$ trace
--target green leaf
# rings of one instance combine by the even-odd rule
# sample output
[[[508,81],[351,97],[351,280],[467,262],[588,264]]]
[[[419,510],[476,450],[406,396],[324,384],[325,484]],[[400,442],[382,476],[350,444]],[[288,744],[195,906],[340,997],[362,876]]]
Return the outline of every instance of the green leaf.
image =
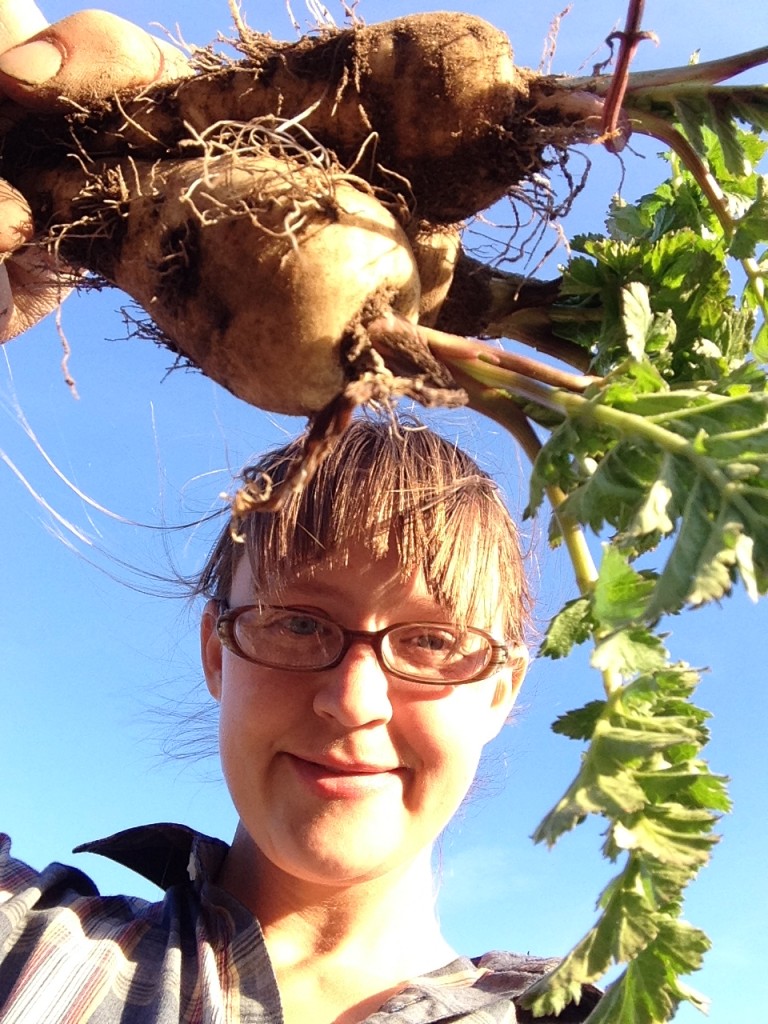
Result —
[[[626,242],[636,238],[644,237],[649,233],[654,221],[647,209],[627,202],[621,197],[617,195],[612,198],[606,223],[607,231],[612,239]]]
[[[598,578],[595,584],[592,597],[592,610],[594,618],[599,624],[613,629],[623,625],[643,620],[649,597],[654,588],[654,580],[646,578],[631,568],[624,555],[613,546],[605,545]]]
[[[684,807],[667,801],[663,806],[647,805],[643,811],[614,824],[611,839],[617,848],[627,850],[641,850],[661,862],[697,870],[707,862],[712,847],[719,839],[710,832],[717,817],[704,809]]]
[[[709,947],[709,941],[703,933],[680,922],[665,922],[660,929],[656,941],[630,961],[625,971],[608,989],[597,1007],[590,1015],[590,1024],[656,1024],[670,1019],[683,1000],[689,1001],[701,1009],[706,1009],[706,1001],[693,990],[682,984],[677,977],[681,963],[700,965],[704,953]]]
[[[713,776],[705,762],[692,759],[687,759],[678,764],[666,764],[650,769],[646,772],[639,771],[636,776],[645,793],[649,803],[658,804],[668,801],[680,800],[687,806],[708,808],[718,812],[726,812],[731,808],[725,778]]]
[[[733,116],[743,123],[768,133],[768,100],[766,96],[767,91],[765,86],[748,86],[730,88],[730,99]],[[756,152],[746,152],[753,165],[757,163],[765,151],[763,142],[761,144],[763,148]],[[756,134],[754,140],[759,141]]]
[[[711,125],[721,145],[726,168],[733,176],[740,177],[748,175],[750,170],[750,166],[740,142],[740,134],[733,119],[733,110],[728,102],[719,102],[715,100],[711,106]]]
[[[571,711],[560,722],[558,731],[576,738],[591,737],[591,743],[583,758],[578,774],[560,801],[545,818],[534,834],[535,841],[551,844],[564,832],[570,830],[588,813],[603,814],[624,820],[624,816],[643,810],[649,802],[647,772],[658,770],[657,755],[663,752],[669,762],[677,748],[688,745],[696,749],[707,738],[702,723],[682,697],[691,691],[698,677],[688,669],[665,666],[658,673],[641,677],[613,693],[606,702],[592,702],[579,711]],[[657,659],[660,641],[653,637],[649,645]]]
[[[698,572],[707,570],[710,574],[709,591],[714,598],[721,597],[731,588],[731,572],[720,564],[716,568],[704,563],[703,555],[704,549],[720,546],[710,537],[714,528],[708,508],[711,489],[706,481],[696,480],[692,485],[682,511],[682,523],[675,543],[659,578],[652,598],[647,607],[648,614],[653,620],[665,612],[678,610],[685,602],[691,591]]]
[[[666,454],[662,459],[657,478],[651,484],[635,511],[633,518],[624,532],[627,537],[640,538],[647,535],[662,536],[671,533],[674,529],[674,523],[669,514],[674,514],[674,499],[676,492],[673,479],[675,461]]]
[[[651,331],[653,323],[653,316],[648,295],[648,289],[640,282],[632,282],[621,290],[622,300],[622,310],[627,350],[634,359],[640,361],[645,353],[646,340]]]
[[[626,880],[622,879],[623,885],[614,887],[609,898],[602,900],[604,910],[597,923],[575,947],[564,962],[556,969],[559,983],[564,983],[570,989],[573,984],[583,985],[597,981],[615,963],[624,962],[639,954],[658,934],[657,916],[652,911],[639,887],[626,885]]]
[[[768,241],[768,197],[766,193],[765,178],[760,177],[759,182],[758,194],[751,206],[737,222],[729,247],[730,255],[737,259],[744,259],[753,257],[756,253],[757,245]]]
[[[588,740],[592,737],[597,723],[605,708],[605,700],[595,700],[581,708],[570,711],[557,718],[551,727],[553,732],[564,735],[577,740]]]
[[[598,1021],[602,1024],[636,1024],[640,1021],[652,1024],[667,1020],[684,999],[701,1008],[705,1003],[697,993],[680,982],[676,975],[698,969],[710,943],[703,933],[676,919],[674,906],[658,911],[645,897],[637,858],[630,858],[626,869],[606,890],[601,898],[604,913],[598,922],[555,969],[527,990],[521,1002],[533,1010],[534,1015],[559,1014],[569,1002],[577,1002],[582,986],[600,978],[613,963],[627,962],[629,966],[609,988],[589,1018],[590,1024]]]
[[[553,846],[560,836],[574,828],[589,814],[623,815],[629,809],[637,809],[645,804],[645,796],[641,786],[636,782],[630,771],[623,770],[614,757],[608,757],[605,751],[594,751],[590,748],[585,757],[577,777],[555,806],[544,818],[533,834],[534,841]]]
[[[718,600],[728,593],[738,572],[748,594],[755,601],[758,596],[753,556],[754,544],[752,537],[746,534],[742,523],[733,521],[730,517],[730,509],[713,524],[701,555],[700,560],[687,597],[688,602],[695,606],[711,600]]]
[[[590,637],[593,626],[589,600],[585,598],[577,598],[567,603],[564,607],[550,622],[543,642],[539,654],[555,659],[567,656],[574,646],[582,644]]]
[[[768,323],[763,323],[758,331],[753,348],[753,354],[755,359],[764,363],[768,363]]]
[[[580,739],[591,738],[576,779],[533,837],[551,843],[589,814],[600,814],[610,822],[603,853],[612,860],[624,858],[624,866],[599,896],[599,918],[555,969],[528,990],[522,1002],[538,1014],[557,1014],[569,1003],[578,1000],[582,985],[598,980],[615,962],[629,964],[589,1017],[591,1021],[662,1024],[684,999],[700,1005],[700,996],[681,982],[679,975],[697,969],[709,942],[702,933],[679,920],[682,891],[706,861],[717,838],[712,830],[720,812],[729,806],[723,778],[713,776],[697,755],[708,736],[705,723],[709,715],[689,702],[699,675],[685,665],[666,665],[616,689],[606,701],[594,701],[557,721],[557,732]]]
[[[626,678],[631,677],[638,673],[651,672],[662,667],[666,661],[666,651],[660,639],[641,626],[637,626],[620,630],[599,641],[596,645],[591,658],[591,665],[601,671],[612,670]]]
[[[707,149],[702,129],[707,120],[707,103],[704,97],[686,96],[677,98],[672,102],[675,116],[693,147],[699,155],[706,155]]]
[[[627,374],[608,380],[603,387],[591,389],[588,397],[568,396],[565,422],[555,430],[537,457],[531,484],[542,496],[547,486],[558,486],[567,496],[560,513],[571,521],[587,525],[598,535],[609,524],[617,533],[613,543],[629,560],[655,547],[663,535],[672,537],[671,551],[651,595],[649,584],[644,605],[637,593],[634,606],[611,611],[609,592],[597,584],[602,605],[592,606],[598,622],[603,615],[608,628],[632,620],[652,622],[665,612],[675,612],[686,604],[721,599],[739,578],[753,597],[768,590],[768,380],[762,369],[750,362],[721,377],[708,387],[646,390],[644,383]],[[607,659],[600,653],[596,662],[601,668]],[[619,654],[624,640],[617,641]]]

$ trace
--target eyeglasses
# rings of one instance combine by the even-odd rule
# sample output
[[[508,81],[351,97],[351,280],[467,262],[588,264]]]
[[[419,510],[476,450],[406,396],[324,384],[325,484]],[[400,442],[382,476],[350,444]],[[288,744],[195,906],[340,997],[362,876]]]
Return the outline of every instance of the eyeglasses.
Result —
[[[458,685],[481,680],[510,660],[510,647],[477,628],[442,622],[395,623],[377,631],[348,630],[328,618],[298,609],[276,606],[247,605],[223,610],[216,623],[217,634],[222,644],[238,657],[262,666],[292,671],[315,672],[335,667],[341,663],[353,642],[366,642],[373,648],[381,668],[398,678],[428,685]]]

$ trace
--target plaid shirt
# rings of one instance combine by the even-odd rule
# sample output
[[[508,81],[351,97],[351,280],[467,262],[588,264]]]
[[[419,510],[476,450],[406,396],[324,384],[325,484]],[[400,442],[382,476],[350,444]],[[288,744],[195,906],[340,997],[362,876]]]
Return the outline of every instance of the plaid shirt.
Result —
[[[0,1021],[4,1024],[266,1024],[282,1023],[280,998],[259,925],[245,907],[212,883],[227,851],[227,845],[178,825],[158,825],[132,829],[77,849],[105,855],[141,873],[167,891],[162,902],[152,903],[132,897],[101,897],[92,881],[79,870],[54,863],[41,873],[10,857],[10,840],[0,833]],[[412,981],[365,1020],[367,1024],[431,1024],[442,1021],[505,1024],[533,1019],[512,1000],[556,961],[493,952],[477,959],[460,958],[442,969]],[[598,997],[592,989],[557,1022],[584,1020]],[[315,1024],[310,1010],[306,1024]]]

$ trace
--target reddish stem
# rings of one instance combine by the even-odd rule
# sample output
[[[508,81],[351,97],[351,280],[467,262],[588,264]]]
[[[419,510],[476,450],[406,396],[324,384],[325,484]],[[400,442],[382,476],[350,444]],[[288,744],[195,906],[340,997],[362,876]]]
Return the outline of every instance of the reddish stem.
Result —
[[[523,355],[496,348],[478,340],[466,338],[419,325],[414,329],[436,356],[454,371],[454,359],[478,359],[511,371],[533,380],[577,394],[583,393],[589,386],[600,382],[601,378],[590,375],[574,374]]]
[[[630,0],[624,31],[611,34],[606,41],[610,44],[614,39],[618,39],[620,43],[616,66],[605,101],[602,124],[602,132],[605,147],[609,152],[618,153],[623,149],[627,139],[626,129],[619,127],[624,99],[629,81],[629,69],[640,42],[649,39],[655,38],[652,33],[640,31],[645,0]]]

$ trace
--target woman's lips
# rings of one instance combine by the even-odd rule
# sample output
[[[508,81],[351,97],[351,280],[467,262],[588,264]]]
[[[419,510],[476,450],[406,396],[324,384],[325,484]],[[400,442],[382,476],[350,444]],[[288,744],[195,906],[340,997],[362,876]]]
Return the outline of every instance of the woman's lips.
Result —
[[[395,783],[400,784],[404,768],[400,766],[391,766],[377,764],[331,760],[317,761],[286,753],[286,757],[300,780],[318,795],[325,797],[347,798],[360,797],[376,793]]]

